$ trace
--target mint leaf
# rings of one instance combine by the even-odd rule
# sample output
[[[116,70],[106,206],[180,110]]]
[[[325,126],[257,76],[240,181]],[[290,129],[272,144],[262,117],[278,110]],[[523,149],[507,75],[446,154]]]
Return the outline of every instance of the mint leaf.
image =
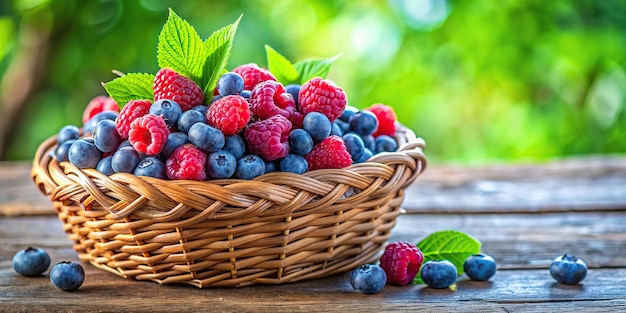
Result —
[[[422,252],[424,256],[424,262],[431,260],[448,260],[456,266],[459,276],[464,273],[463,264],[466,258],[473,254],[479,253],[481,248],[481,243],[474,238],[462,232],[453,230],[436,231],[418,243],[417,246]],[[423,283],[419,272],[414,279],[414,284],[419,284]]]
[[[202,71],[202,78],[199,85],[203,88],[206,103],[210,103],[213,93],[215,87],[219,78],[223,73],[228,61],[231,51],[236,31],[242,16],[241,14],[238,19],[233,23],[222,28],[212,33],[212,34],[204,43],[204,47],[206,58]]]
[[[197,83],[201,81],[203,70],[203,65],[206,58],[205,49],[202,40],[194,28],[187,22],[181,18],[170,8],[168,18],[161,31],[158,37],[157,52],[157,60],[159,68],[171,68],[182,75],[188,77]]]
[[[284,85],[295,83],[299,83],[298,79],[299,77],[299,73],[288,59],[279,53],[268,45],[265,45],[268,69],[275,77],[276,79]]]
[[[295,64],[294,63],[294,67],[299,74],[298,81],[299,84],[304,84],[309,80],[315,77],[320,77],[325,79],[329,73],[332,65],[336,59],[340,58],[340,54],[335,56],[330,58],[323,59],[321,58],[311,58],[300,61]]]
[[[153,74],[139,73],[129,73],[129,74],[116,78],[109,82],[103,84],[104,87],[108,94],[121,106],[125,105],[128,101],[145,99],[152,100],[154,99],[154,94],[152,86],[155,77]]]

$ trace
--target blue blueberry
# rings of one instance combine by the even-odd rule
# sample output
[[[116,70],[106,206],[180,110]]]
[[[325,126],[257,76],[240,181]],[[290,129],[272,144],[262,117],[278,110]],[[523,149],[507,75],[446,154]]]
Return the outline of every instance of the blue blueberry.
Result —
[[[486,281],[490,279],[496,272],[496,262],[491,256],[481,253],[469,256],[464,262],[463,268],[465,272],[469,278],[475,281]]]
[[[365,147],[369,149],[373,152],[376,150],[375,138],[370,134],[371,135],[361,135],[361,139],[363,140]]]
[[[334,135],[340,137],[342,137],[344,134],[345,133],[341,126],[335,121],[336,122],[333,122],[331,127],[331,131],[330,135]]]
[[[112,152],[116,150],[122,140],[119,135],[117,131],[115,126],[115,122],[110,120],[102,120],[96,124],[93,134],[94,142],[98,149],[103,152]]]
[[[208,106],[206,105],[201,105],[203,104],[199,105],[198,105],[191,108],[191,110],[194,110],[199,112],[206,116],[207,110],[208,112]]]
[[[378,126],[378,121],[376,116],[371,112],[366,110],[362,110],[354,114],[354,116],[350,118],[350,129],[355,132],[363,136],[369,135],[373,134],[376,130]]]
[[[113,170],[117,173],[133,173],[141,158],[138,152],[132,147],[124,147],[119,149],[113,154],[111,162],[111,166]]]
[[[339,119],[335,119],[337,120],[333,121],[333,124],[340,128],[342,132],[342,134],[345,134],[349,132],[350,130],[350,126],[349,122],[346,122]]]
[[[14,256],[12,262],[13,267],[16,272],[23,276],[32,277],[39,276],[49,268],[51,260],[47,252],[40,248],[27,247],[26,249],[18,251]]]
[[[178,128],[182,133],[187,133],[192,126],[197,123],[206,123],[206,118],[205,114],[201,113],[200,111],[194,110],[189,110],[182,113],[179,117],[177,122]]]
[[[196,123],[189,129],[188,136],[190,142],[203,151],[208,153],[215,152],[222,149],[225,143],[225,136],[219,129],[215,128],[203,123]]]
[[[572,255],[566,254],[558,257],[553,260],[549,268],[550,273],[553,278],[560,283],[564,284],[573,285],[577,284],[585,278],[587,273],[588,268],[584,261]]]
[[[301,85],[297,84],[290,84],[286,86],[285,87],[285,91],[290,94],[291,94],[293,98],[295,101],[297,108],[299,108],[299,94],[301,87]]]
[[[58,162],[62,162],[69,161],[68,156],[69,149],[71,146],[76,140],[72,139],[65,141],[59,145],[55,148],[55,155],[57,159]]]
[[[173,132],[168,135],[168,141],[167,141],[165,146],[161,152],[161,156],[165,159],[166,159],[173,153],[175,149],[189,142],[188,136],[184,133],[180,132]]]
[[[346,146],[346,149],[351,156],[353,161],[359,160],[362,156],[365,150],[365,146],[363,141],[360,136],[355,133],[348,133],[342,137]]]
[[[288,172],[298,174],[302,174],[308,170],[308,163],[302,155],[294,154],[289,154],[280,161],[280,170],[283,172]]]
[[[240,136],[236,135],[231,135],[233,136],[226,136],[224,145],[222,149],[223,150],[230,152],[237,160],[244,156],[245,152],[245,144],[243,140]]]
[[[236,177],[242,179],[252,179],[265,173],[265,163],[261,157],[254,155],[247,155],[238,160],[237,164],[237,168],[235,174]]]
[[[68,151],[68,160],[75,166],[82,169],[87,168],[95,168],[97,164],[101,158],[101,153],[98,149],[93,141],[85,139],[78,139],[71,145]]]
[[[251,98],[252,92],[253,91],[248,90],[244,90],[241,92],[241,96],[246,99],[249,100]]]
[[[375,138],[375,149],[374,151],[377,155],[377,153],[386,152],[393,152],[397,150],[398,149],[398,145],[397,141],[393,137],[386,135],[380,135]]]
[[[446,260],[437,260],[435,261],[428,261],[422,266],[421,271],[421,278],[429,287],[437,289],[442,289],[447,288],[455,283],[457,278],[458,274],[457,270],[454,264]]]
[[[78,263],[73,262],[69,261],[60,261],[53,266],[50,272],[49,278],[51,282],[55,287],[65,291],[74,291],[78,289],[82,284],[85,277],[85,273],[83,267]]]
[[[120,149],[124,147],[128,147],[126,146],[132,147],[132,145],[129,140],[126,140],[122,142],[118,147],[118,149]]]
[[[103,120],[110,120],[115,121],[118,115],[116,112],[110,111],[104,111],[95,115],[84,125],[83,130],[84,134],[89,135],[91,135],[97,123]]]
[[[365,294],[374,294],[379,292],[385,286],[387,279],[386,273],[380,266],[373,264],[363,264],[358,267],[352,272],[351,277],[351,284],[354,289]]]
[[[115,172],[112,167],[112,155],[111,155],[101,159],[98,163],[96,167],[96,170],[104,174],[105,175],[109,176],[115,173]]]
[[[166,178],[165,171],[165,164],[159,159],[155,157],[146,157],[141,160],[137,165],[133,172],[135,176],[143,176],[164,179]]]
[[[237,159],[229,151],[220,150],[212,153],[209,153],[207,157],[206,168],[207,177],[215,179],[222,179],[229,178],[233,176],[237,168]]]
[[[265,173],[275,172],[279,170],[280,168],[279,162],[278,160],[270,161],[264,160],[265,162]]]
[[[353,106],[347,105],[339,118],[339,120],[344,122],[349,123],[351,118],[355,115],[355,113],[359,112],[359,109]]]
[[[315,142],[321,141],[329,136],[331,131],[332,125],[328,118],[324,114],[317,112],[311,112],[306,114],[303,120],[303,129],[307,131]]]
[[[363,163],[367,161],[373,156],[373,152],[370,149],[366,148],[365,148],[363,153],[361,157],[359,159],[355,160],[354,159],[354,163]]]
[[[158,116],[162,116],[168,127],[172,127],[177,121],[179,116],[182,114],[182,110],[179,104],[173,100],[165,99],[161,99],[154,102],[149,109],[149,113]]]
[[[288,137],[290,152],[294,154],[305,155],[309,153],[312,149],[314,145],[313,139],[309,133],[303,129],[295,129],[291,131]]]
[[[217,89],[219,94],[223,96],[239,94],[243,91],[244,87],[244,81],[241,75],[233,72],[229,72],[220,76],[217,83]]]
[[[59,145],[68,140],[77,139],[80,137],[80,133],[79,128],[73,125],[66,125],[60,129],[57,135],[57,144]]]

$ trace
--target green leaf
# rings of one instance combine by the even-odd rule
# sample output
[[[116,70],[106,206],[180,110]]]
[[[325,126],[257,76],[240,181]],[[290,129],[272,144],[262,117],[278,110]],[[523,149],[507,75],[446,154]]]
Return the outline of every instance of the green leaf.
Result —
[[[200,86],[203,87],[204,96],[206,101],[210,102],[215,87],[220,76],[222,75],[230,56],[235,34],[242,16],[241,14],[238,19],[233,23],[222,28],[212,33],[212,34],[204,43],[204,49],[207,57],[203,67],[202,78]]]
[[[128,101],[145,99],[152,100],[154,99],[154,92],[152,87],[154,79],[154,74],[138,73],[130,73],[128,74],[117,78],[104,84],[103,85],[108,94],[121,106],[125,105]]]
[[[311,58],[300,61],[293,65],[299,75],[298,80],[298,84],[304,84],[309,80],[315,77],[320,77],[325,79],[329,73],[332,65],[336,59],[340,58],[340,54],[330,58],[322,59],[324,58]]]
[[[280,82],[284,85],[286,85],[294,83],[298,83],[299,73],[288,59],[279,53],[268,45],[265,45],[266,54],[267,58],[268,69],[276,78]]]
[[[201,81],[203,70],[203,65],[206,58],[206,52],[202,40],[194,28],[187,22],[181,18],[170,8],[169,16],[158,37],[157,52],[157,60],[159,68],[171,68],[180,74],[190,78],[197,83]]]
[[[424,256],[424,262],[432,260],[448,260],[456,266],[459,276],[464,273],[463,264],[466,258],[473,254],[478,254],[481,250],[481,243],[474,238],[462,232],[453,230],[436,231],[418,243],[417,246],[422,252]],[[419,272],[414,280],[415,285],[423,283]]]

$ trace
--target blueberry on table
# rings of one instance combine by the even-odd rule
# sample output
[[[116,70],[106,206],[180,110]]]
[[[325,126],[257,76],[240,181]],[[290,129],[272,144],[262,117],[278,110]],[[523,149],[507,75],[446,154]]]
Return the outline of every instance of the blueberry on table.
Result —
[[[31,277],[39,276],[48,269],[51,261],[49,255],[43,249],[39,248],[28,247],[26,249],[18,251],[14,256],[12,262],[14,270],[18,273],[24,276]]]
[[[471,280],[478,281],[487,281],[495,274],[496,270],[496,262],[491,256],[481,253],[470,256],[465,260],[463,265],[464,271]]]
[[[587,266],[584,261],[572,255],[566,254],[558,257],[553,260],[549,268],[550,273],[553,278],[560,283],[564,284],[573,285],[577,284],[585,278],[587,273]]]
[[[421,270],[421,277],[425,284],[431,288],[440,289],[448,288],[455,283],[457,278],[458,274],[456,267],[450,262],[446,260],[435,260],[433,261],[429,261],[424,264]]]
[[[84,280],[85,276],[84,270],[82,266],[78,263],[73,262],[69,261],[60,261],[53,266],[50,272],[50,281],[55,287],[65,291],[73,291],[78,289],[82,284]]]
[[[386,273],[380,266],[373,264],[363,264],[358,267],[352,272],[351,277],[351,284],[354,289],[361,292],[365,294],[374,294],[379,292],[385,286],[387,279]]]

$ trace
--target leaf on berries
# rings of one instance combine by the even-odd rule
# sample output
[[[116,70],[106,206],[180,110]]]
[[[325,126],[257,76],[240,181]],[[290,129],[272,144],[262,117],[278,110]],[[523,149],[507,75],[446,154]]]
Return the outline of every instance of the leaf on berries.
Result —
[[[324,79],[328,76],[332,65],[341,55],[340,54],[330,58],[311,58],[300,61],[294,64],[294,68],[295,68],[299,75],[298,79],[300,84],[304,84],[309,80],[315,77],[320,77]]]
[[[139,73],[130,73],[103,84],[103,85],[108,94],[121,106],[132,100],[154,99],[154,92],[152,86],[155,77],[153,74]]]
[[[157,52],[157,60],[159,68],[170,68],[182,75],[188,77],[197,83],[201,82],[204,62],[206,58],[206,51],[201,38],[193,27],[186,21],[181,18],[170,8],[169,16],[158,37]]]
[[[217,84],[218,79],[222,75],[230,56],[235,34],[242,16],[241,14],[238,19],[233,23],[226,26],[212,33],[212,34],[208,39],[204,41],[204,47],[206,55],[206,60],[203,66],[202,77],[200,84],[203,88],[203,92],[205,96],[205,101],[210,102],[214,90]]]
[[[298,83],[299,74],[296,70],[292,63],[285,57],[272,48],[268,45],[265,45],[267,60],[268,70],[274,75],[276,79],[284,85]]]
[[[466,258],[473,254],[481,253],[481,242],[470,236],[462,232],[454,230],[444,230],[435,232],[431,234],[416,245],[422,252],[424,256],[424,262],[432,260],[448,260],[456,266],[459,276],[464,273],[463,264]],[[422,282],[420,273],[418,273],[413,282],[415,284],[421,284]]]

